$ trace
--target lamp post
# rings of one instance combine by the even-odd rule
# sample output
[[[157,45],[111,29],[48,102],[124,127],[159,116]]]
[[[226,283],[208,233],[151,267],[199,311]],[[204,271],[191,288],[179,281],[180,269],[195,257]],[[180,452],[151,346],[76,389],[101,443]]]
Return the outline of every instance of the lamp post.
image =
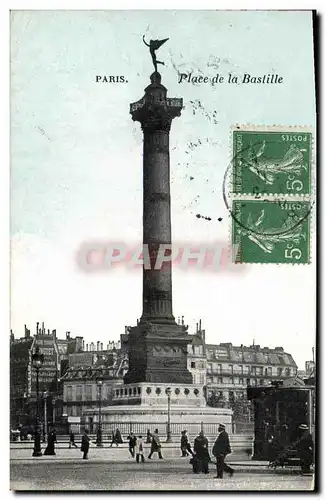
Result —
[[[102,413],[101,415],[102,407],[102,380],[98,380],[97,384],[99,393],[99,416],[98,423],[97,438],[97,442],[96,440],[97,447],[103,447],[102,438]]]
[[[34,447],[32,456],[37,457],[42,456],[41,443],[41,432],[39,418],[39,371],[42,365],[44,360],[44,356],[39,351],[38,345],[32,355],[32,364],[36,371],[36,423],[34,429]]]
[[[166,442],[172,442],[171,435],[171,425],[170,421],[171,405],[171,394],[172,392],[170,387],[169,387],[165,390],[168,400],[168,409],[167,432],[167,437]]]
[[[53,427],[55,426],[56,414],[56,401],[60,399],[59,394],[59,386],[61,379],[56,374],[56,395],[54,396],[52,396],[52,423]]]
[[[43,432],[43,442],[46,442],[47,440],[48,427],[47,408],[47,402],[48,392],[46,391],[43,392],[44,406],[44,413]]]

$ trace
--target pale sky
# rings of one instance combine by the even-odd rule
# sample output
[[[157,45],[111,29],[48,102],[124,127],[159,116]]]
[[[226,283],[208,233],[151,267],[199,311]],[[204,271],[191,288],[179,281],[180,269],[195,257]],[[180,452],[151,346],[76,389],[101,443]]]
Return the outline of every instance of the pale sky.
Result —
[[[142,237],[142,135],[139,123],[132,122],[128,106],[142,97],[152,71],[151,60],[141,38],[171,38],[157,53],[167,66],[159,68],[169,97],[183,97],[185,109],[173,122],[170,135],[171,161],[172,232],[174,241],[199,243],[228,242],[231,222],[222,197],[223,176],[230,161],[230,127],[235,124],[315,126],[312,25],[310,12],[284,12],[62,11],[13,12],[11,27],[11,227],[12,249],[11,301],[12,327],[17,336],[23,335],[24,322],[34,331],[37,320],[62,336],[67,329],[74,335],[84,336],[86,342],[117,340],[125,325],[134,325],[141,314],[142,271],[119,270],[85,275],[76,264],[76,253],[81,244],[93,240],[139,243]],[[239,272],[209,273],[173,270],[174,316],[184,316],[191,333],[200,317],[209,343],[231,342],[236,345],[256,343],[262,346],[281,346],[292,354],[300,369],[311,356],[315,340],[315,265],[244,265]],[[276,73],[283,77],[283,85],[178,84],[178,71],[208,76]],[[129,83],[96,83],[96,75],[123,75]],[[212,217],[211,221],[195,218],[197,213]],[[202,145],[192,149],[189,143],[197,143],[200,138]],[[194,114],[197,101],[203,106]],[[215,110],[217,124],[211,119]]]

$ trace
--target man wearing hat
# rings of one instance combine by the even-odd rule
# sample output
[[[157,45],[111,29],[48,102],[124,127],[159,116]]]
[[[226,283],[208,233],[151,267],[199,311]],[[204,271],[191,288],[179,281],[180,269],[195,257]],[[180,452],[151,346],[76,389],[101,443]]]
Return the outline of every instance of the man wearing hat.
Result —
[[[304,424],[300,424],[299,429],[301,432],[301,436],[299,441],[297,445],[298,454],[300,459],[301,471],[302,474],[311,474],[310,467],[313,462],[313,441],[311,433],[310,434],[308,425]]]
[[[225,424],[219,424],[218,430],[219,434],[215,442],[212,450],[212,454],[216,457],[216,464],[217,474],[216,478],[223,478],[223,473],[224,471],[229,473],[230,477],[232,477],[235,471],[225,463],[225,456],[231,452],[229,437],[225,429]]]

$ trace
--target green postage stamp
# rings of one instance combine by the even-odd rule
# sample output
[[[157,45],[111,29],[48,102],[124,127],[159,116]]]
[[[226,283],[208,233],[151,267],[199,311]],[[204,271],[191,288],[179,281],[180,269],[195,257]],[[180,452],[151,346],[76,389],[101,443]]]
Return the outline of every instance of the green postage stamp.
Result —
[[[268,194],[301,195],[309,195],[311,191],[311,178],[312,136],[311,132],[304,128],[277,130],[272,127],[268,130],[250,129],[241,130],[234,130],[232,137],[233,162],[232,185],[233,194],[263,195]]]
[[[232,227],[232,243],[237,249],[236,263],[298,263],[302,264],[309,263],[310,257],[310,215],[311,205],[309,201],[274,201],[246,200],[233,200],[232,213],[233,222]]]

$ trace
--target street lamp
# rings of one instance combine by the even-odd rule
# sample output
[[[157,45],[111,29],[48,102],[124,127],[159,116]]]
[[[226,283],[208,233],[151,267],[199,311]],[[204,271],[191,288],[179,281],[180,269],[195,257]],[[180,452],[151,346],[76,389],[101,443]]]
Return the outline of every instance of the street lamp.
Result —
[[[167,437],[166,442],[172,442],[171,435],[170,415],[171,411],[171,394],[172,392],[170,387],[169,387],[165,390],[168,400],[168,411],[167,430]]]
[[[47,440],[48,423],[47,412],[47,404],[48,392],[46,391],[43,392],[44,404],[44,412],[43,431],[43,442],[46,442]]]
[[[101,415],[102,407],[101,409],[102,403],[102,384],[103,384],[102,380],[98,380],[97,383],[99,394],[99,416],[98,423],[97,438],[97,442],[96,440],[97,447],[103,447],[102,438],[102,413]]]
[[[36,423],[34,429],[34,447],[32,456],[37,457],[42,456],[41,445],[41,432],[39,418],[39,371],[43,363],[44,359],[44,355],[39,353],[39,347],[37,346],[32,356],[32,364],[36,371]]]
[[[56,374],[56,391],[55,396],[52,396],[52,423],[53,427],[55,426],[56,414],[56,401],[60,399],[59,396],[59,384],[61,380],[60,377],[59,378]]]

